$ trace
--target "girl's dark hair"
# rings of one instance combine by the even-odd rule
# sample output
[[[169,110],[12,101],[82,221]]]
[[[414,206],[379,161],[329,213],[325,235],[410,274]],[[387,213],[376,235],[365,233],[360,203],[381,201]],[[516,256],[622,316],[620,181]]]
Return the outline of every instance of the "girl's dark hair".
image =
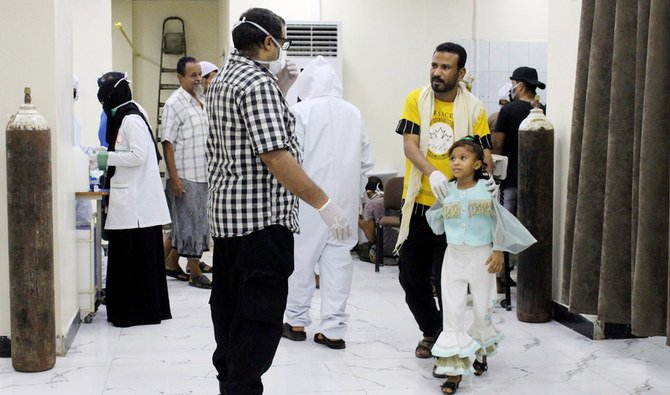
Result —
[[[475,159],[481,161],[482,165],[480,168],[475,170],[474,175],[474,179],[476,180],[488,178],[488,174],[484,170],[486,166],[484,162],[484,156],[482,147],[477,143],[475,143],[472,136],[467,136],[455,142],[450,148],[448,152],[448,156],[451,157],[452,152],[459,147],[464,147],[469,151],[475,154]],[[452,174],[452,181],[454,178]]]

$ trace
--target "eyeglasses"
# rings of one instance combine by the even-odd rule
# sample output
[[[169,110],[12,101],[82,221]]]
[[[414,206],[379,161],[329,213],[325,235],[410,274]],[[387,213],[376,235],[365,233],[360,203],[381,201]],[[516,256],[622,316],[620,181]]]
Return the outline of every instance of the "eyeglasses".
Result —
[[[272,37],[278,47],[285,51],[288,50],[291,45],[291,40],[282,38],[277,39],[281,42],[281,46],[274,37]]]

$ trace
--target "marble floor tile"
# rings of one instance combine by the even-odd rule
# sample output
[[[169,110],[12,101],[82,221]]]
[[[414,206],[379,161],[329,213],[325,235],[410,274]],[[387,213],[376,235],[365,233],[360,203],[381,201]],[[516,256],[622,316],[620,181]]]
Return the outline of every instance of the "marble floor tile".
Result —
[[[14,372],[9,358],[0,358],[0,395],[47,394],[89,395],[108,394],[218,394],[218,385],[211,358],[215,345],[208,301],[209,291],[192,288],[185,282],[167,279],[173,318],[156,325],[127,328],[115,328],[107,323],[105,308],[101,307],[91,324],[82,324],[67,356],[57,358],[56,366],[50,371],[30,374]],[[312,338],[319,329],[320,294],[315,292],[311,313],[313,321],[307,328],[308,340],[300,342],[281,339],[272,367],[263,377],[266,394],[343,395],[411,395],[440,394],[439,387],[443,380],[433,378],[431,372],[434,359],[415,359],[414,350],[421,334],[404,301],[404,294],[398,282],[398,266],[382,267],[379,273],[374,273],[374,265],[355,261],[352,291],[347,308],[351,316],[346,337],[346,350],[332,350],[315,343]],[[506,335],[497,355],[490,358],[489,371],[481,377],[464,377],[457,394],[670,394],[670,348],[661,337],[636,339],[592,341],[556,322],[537,324],[518,322],[515,312],[495,307],[492,321]],[[471,322],[471,311],[467,311],[465,327]],[[204,260],[211,263],[211,255],[205,255]]]

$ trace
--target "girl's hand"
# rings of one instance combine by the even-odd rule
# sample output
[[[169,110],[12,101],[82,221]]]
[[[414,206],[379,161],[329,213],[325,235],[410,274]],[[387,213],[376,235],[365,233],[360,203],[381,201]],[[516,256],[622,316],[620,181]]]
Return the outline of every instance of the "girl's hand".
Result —
[[[489,257],[486,262],[486,266],[488,266],[488,273],[497,273],[501,272],[503,266],[504,260],[503,251],[494,251]]]

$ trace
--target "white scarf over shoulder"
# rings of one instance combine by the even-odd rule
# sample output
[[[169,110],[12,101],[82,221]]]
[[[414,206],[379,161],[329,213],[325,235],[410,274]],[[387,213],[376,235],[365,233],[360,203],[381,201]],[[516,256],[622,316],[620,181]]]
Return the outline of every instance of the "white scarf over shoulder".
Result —
[[[454,133],[454,142],[468,135],[473,135],[474,127],[484,108],[482,102],[466,89],[465,84],[461,81],[458,86],[458,90],[453,105]],[[396,253],[407,238],[409,231],[409,226],[413,207],[421,185],[422,172],[409,161],[410,170],[407,184],[408,186],[404,204],[401,211],[402,216],[398,239],[395,249]],[[418,111],[420,119],[420,134],[419,147],[424,156],[427,154],[431,121],[435,108],[435,100],[431,85],[423,88],[419,95],[418,102]]]

